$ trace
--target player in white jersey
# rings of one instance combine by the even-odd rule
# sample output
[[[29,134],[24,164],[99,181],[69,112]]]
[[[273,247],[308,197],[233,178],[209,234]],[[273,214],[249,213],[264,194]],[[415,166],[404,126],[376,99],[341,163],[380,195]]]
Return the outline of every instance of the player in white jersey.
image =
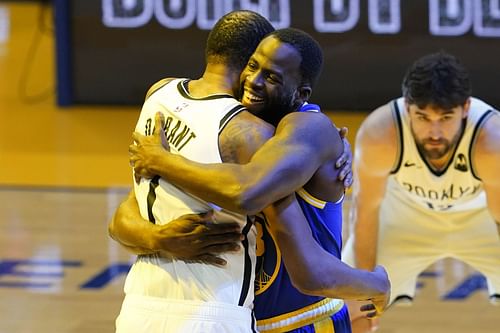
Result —
[[[388,301],[389,285],[384,269],[379,267],[372,272],[352,269],[339,260],[341,244],[341,200],[345,187],[336,180],[335,155],[340,153],[341,141],[330,120],[318,111],[319,107],[303,103],[309,96],[322,64],[322,49],[308,34],[296,29],[282,29],[269,34],[259,45],[242,73],[244,92],[242,100],[252,111],[278,127],[275,134],[246,164],[201,164],[167,152],[160,134],[149,136],[134,134],[134,140],[138,145],[130,145],[131,160],[136,172],[146,177],[159,175],[192,193],[225,207],[253,214],[271,205],[264,213],[270,222],[258,223],[258,247],[260,263],[267,263],[260,268],[259,276],[269,276],[257,282],[255,315],[260,330],[283,332],[293,330],[298,332],[327,331],[351,332],[347,310],[339,298],[373,300],[376,305],[371,315],[383,310]],[[306,199],[295,199],[295,190],[302,186],[307,190],[298,190]],[[132,215],[132,227],[146,222]],[[287,271],[280,269],[282,259]],[[302,202],[303,206],[294,205],[293,201]],[[271,232],[280,249],[271,239]],[[287,200],[278,200],[288,195]]]
[[[455,258],[468,264],[486,276],[492,302],[498,299],[500,291],[500,240],[495,222],[500,221],[500,179],[497,174],[500,160],[500,114],[491,106],[471,96],[468,73],[456,58],[446,53],[437,53],[420,58],[410,67],[403,81],[403,96],[373,111],[363,123],[357,135],[355,155],[355,182],[353,192],[352,233],[343,251],[344,260],[360,268],[371,269],[376,265],[383,265],[387,269],[392,286],[391,301],[400,300],[411,301],[415,294],[416,280],[419,274],[437,260],[447,257]],[[369,324],[360,319],[359,326]]]
[[[152,179],[139,179],[135,186],[135,194],[141,215],[155,226],[160,226],[187,214],[202,213],[215,210],[214,217],[218,224],[237,222],[243,238],[234,251],[221,255],[225,263],[223,267],[197,262],[180,260],[166,253],[152,253],[138,256],[127,277],[125,285],[125,297],[120,314],[116,322],[117,332],[146,332],[150,333],[207,332],[219,333],[252,332],[254,326],[252,313],[254,293],[253,286],[255,267],[255,226],[246,216],[220,209],[179,189],[157,176]],[[241,137],[232,135],[242,128],[259,128],[273,133],[272,127],[245,111],[243,106],[232,97],[239,88],[239,74],[262,37],[273,29],[269,22],[258,14],[248,11],[237,11],[225,15],[214,27],[207,40],[206,55],[207,65],[203,76],[198,80],[178,79],[165,79],[154,85],[149,91],[135,130],[145,135],[164,130],[166,140],[174,153],[205,163],[247,162],[255,150],[244,141],[246,151],[236,149],[243,144]],[[165,120],[165,128],[154,128],[156,112],[161,112]],[[237,114],[239,121],[229,121]]]

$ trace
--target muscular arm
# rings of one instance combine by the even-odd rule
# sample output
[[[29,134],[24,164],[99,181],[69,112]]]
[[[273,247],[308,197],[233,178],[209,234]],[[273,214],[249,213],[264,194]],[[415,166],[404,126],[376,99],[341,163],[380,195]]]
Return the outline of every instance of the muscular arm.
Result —
[[[335,298],[361,300],[376,299],[388,297],[389,283],[386,274],[381,272],[377,273],[352,268],[323,249],[316,241],[298,203],[295,199],[295,195],[291,195],[266,208],[264,212],[271,225],[271,230],[275,237],[281,250],[283,259],[288,272],[295,287],[302,292],[307,294],[318,295]]]
[[[354,235],[354,246],[356,267],[369,270],[374,268],[376,260],[376,255],[379,219],[379,207],[385,193],[386,182],[397,155],[397,143],[396,130],[389,107],[386,105],[372,112],[363,123],[357,135],[354,162],[354,167],[355,180],[353,188],[353,197],[351,219]]]
[[[500,223],[500,177],[498,177],[498,167],[500,164],[500,145],[498,144],[500,141],[500,117],[499,113],[497,113],[487,120],[479,135],[474,152],[473,159],[474,165],[478,175],[482,181],[487,197],[487,204],[490,212],[497,223]]]
[[[108,227],[110,236],[126,248],[136,254],[148,254],[157,252],[180,259],[193,260],[198,260],[223,266],[224,261],[213,254],[239,249],[237,242],[241,240],[240,226],[236,223],[227,223],[221,224],[213,223],[210,216],[191,214],[183,216],[166,224],[153,224],[141,216],[136,198],[132,190],[119,206]],[[221,152],[225,159],[235,162],[248,162],[253,153],[275,132],[273,127],[248,114],[230,121],[227,127],[227,135],[220,137]],[[155,117],[155,128],[161,128],[162,117]],[[154,146],[162,146],[157,142],[147,142]]]
[[[288,114],[280,123],[275,135],[268,141],[254,154],[249,163],[240,165],[227,163],[206,165],[190,161],[180,156],[164,152],[148,153],[149,161],[145,163],[152,174],[157,174],[193,194],[231,210],[246,213],[256,213],[273,202],[291,193],[305,184],[319,167],[327,160],[332,158],[332,150],[322,143],[330,141],[329,135],[338,135],[337,131],[332,131],[333,124],[325,115],[318,113],[304,112]]]

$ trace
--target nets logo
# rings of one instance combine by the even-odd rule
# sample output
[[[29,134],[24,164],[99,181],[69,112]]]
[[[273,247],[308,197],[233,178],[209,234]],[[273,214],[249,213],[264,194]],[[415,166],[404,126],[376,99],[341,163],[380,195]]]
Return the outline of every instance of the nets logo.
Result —
[[[463,172],[467,172],[468,171],[467,162],[465,155],[460,153],[457,157],[455,163],[454,167],[455,169]]]
[[[105,26],[112,28],[134,28],[146,25],[155,17],[160,24],[170,29],[185,29],[195,24],[201,30],[210,30],[217,20],[226,13],[235,10],[244,9],[258,12],[268,19],[276,29],[289,27],[291,22],[290,0],[234,0],[230,1],[222,0],[102,0],[102,19]],[[500,37],[500,6],[498,0],[428,0],[429,29],[430,35],[449,36],[459,36],[468,33],[471,29],[476,36],[483,37]],[[315,31],[329,33],[342,33],[351,30],[358,24],[361,8],[360,0],[313,0],[313,20]],[[401,0],[368,0],[368,24],[370,31],[376,34],[398,34],[401,30]]]

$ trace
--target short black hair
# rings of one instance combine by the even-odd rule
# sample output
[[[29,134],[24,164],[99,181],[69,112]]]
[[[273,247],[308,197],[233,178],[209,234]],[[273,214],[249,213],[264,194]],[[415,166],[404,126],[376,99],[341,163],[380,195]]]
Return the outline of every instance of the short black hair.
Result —
[[[415,104],[420,108],[424,108],[430,105],[445,109],[450,109],[464,104],[471,95],[472,91],[468,72],[466,69],[456,57],[443,51],[431,54],[422,57],[413,63],[407,71],[402,82],[402,92],[408,103]]]
[[[321,72],[323,63],[323,55],[321,47],[315,39],[307,33],[301,30],[293,28],[286,28],[284,29],[280,29],[270,33],[269,36],[273,36],[283,43],[287,43],[297,50],[301,57],[300,72],[301,72],[302,82],[311,85],[311,88],[315,84]]]
[[[264,36],[275,30],[266,18],[255,12],[247,10],[237,10],[227,14],[218,20],[209,34],[206,45],[205,52],[206,63],[221,63],[227,65],[236,70],[242,71],[249,59]]]

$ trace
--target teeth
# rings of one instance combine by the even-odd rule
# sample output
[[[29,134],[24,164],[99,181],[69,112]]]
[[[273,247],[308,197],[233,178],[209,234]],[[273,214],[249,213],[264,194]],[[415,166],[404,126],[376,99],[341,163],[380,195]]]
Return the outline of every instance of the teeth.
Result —
[[[259,97],[247,92],[245,95],[246,99],[247,99],[251,102],[262,102],[264,99],[260,97]]]

